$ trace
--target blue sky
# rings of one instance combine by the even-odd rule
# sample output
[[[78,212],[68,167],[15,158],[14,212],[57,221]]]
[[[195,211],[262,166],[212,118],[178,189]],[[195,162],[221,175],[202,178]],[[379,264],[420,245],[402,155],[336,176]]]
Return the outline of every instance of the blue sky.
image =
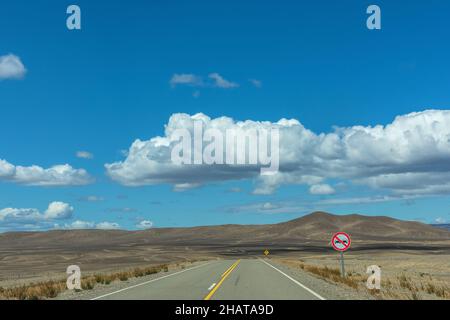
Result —
[[[170,184],[126,186],[108,176],[105,164],[124,161],[124,153],[136,139],[146,140],[162,135],[171,115],[178,113],[193,115],[200,112],[213,119],[224,115],[235,120],[276,121],[282,118],[297,119],[302,125],[316,134],[333,132],[335,127],[389,125],[398,116],[430,109],[447,110],[450,105],[450,30],[448,23],[449,1],[411,1],[406,5],[391,1],[376,1],[382,12],[382,30],[366,29],[366,8],[373,2],[359,1],[139,1],[46,1],[32,2],[20,0],[3,4],[0,13],[0,57],[11,54],[18,57],[26,70],[19,79],[12,77],[0,79],[0,158],[14,166],[50,168],[55,165],[68,164],[72,169],[85,169],[93,181],[80,185],[43,186],[0,176],[0,208],[32,208],[43,215],[49,204],[56,201],[71,205],[70,214],[57,221],[8,223],[0,221],[0,231],[23,229],[46,229],[55,224],[69,227],[73,221],[118,223],[122,228],[136,229],[141,221],[151,221],[157,227],[231,223],[270,223],[288,220],[315,210],[324,210],[341,214],[354,212],[372,215],[386,215],[429,222],[450,220],[449,199],[446,183],[434,178],[426,192],[405,192],[381,183],[360,182],[368,175],[359,173],[351,178],[338,175],[326,176],[320,184],[327,184],[334,190],[332,194],[310,194],[311,185],[303,183],[283,183],[272,194],[252,195],[257,178],[216,181],[182,192],[175,192]],[[431,148],[429,162],[440,170],[414,169],[423,159],[407,159],[395,168],[403,173],[444,176],[450,172],[444,164],[450,160],[446,147]],[[215,86],[169,85],[174,74],[191,74],[207,79],[212,72],[239,86],[234,88]],[[82,14],[82,31],[66,29],[66,7],[71,4],[79,4]],[[77,151],[87,151],[93,155],[93,159],[77,158]],[[447,114],[436,113],[430,116],[446,121]],[[255,86],[249,79],[259,80],[261,86]],[[424,179],[417,179],[414,184],[425,184]],[[446,132],[435,129],[434,135]]]

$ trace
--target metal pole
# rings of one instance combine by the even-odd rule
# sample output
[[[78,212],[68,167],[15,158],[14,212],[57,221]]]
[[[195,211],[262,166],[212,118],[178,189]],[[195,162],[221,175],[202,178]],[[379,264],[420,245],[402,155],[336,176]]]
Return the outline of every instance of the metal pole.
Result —
[[[343,277],[347,276],[345,274],[344,259],[344,255],[342,251],[340,253],[341,270],[341,276]]]

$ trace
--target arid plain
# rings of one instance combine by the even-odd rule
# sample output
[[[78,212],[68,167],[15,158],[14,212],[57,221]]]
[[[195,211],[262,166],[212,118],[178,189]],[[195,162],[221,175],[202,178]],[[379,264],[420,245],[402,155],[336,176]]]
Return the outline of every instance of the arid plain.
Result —
[[[450,232],[417,222],[402,221],[386,217],[371,217],[360,215],[334,215],[322,212],[316,212],[309,215],[283,223],[268,225],[229,225],[186,228],[156,228],[143,231],[61,230],[42,232],[25,232],[5,233],[0,235],[0,287],[8,288],[51,279],[65,279],[67,265],[79,265],[84,275],[116,272],[132,268],[166,264],[176,265],[181,263],[224,258],[261,257],[265,248],[270,251],[269,258],[288,267],[314,276],[349,289],[363,292],[362,297],[405,299],[419,299],[450,298]],[[333,275],[339,266],[338,255],[330,246],[331,235],[338,231],[347,231],[352,237],[352,248],[344,255],[349,278],[356,283],[342,283]],[[369,265],[381,266],[384,292],[368,292],[365,288],[366,270]]]

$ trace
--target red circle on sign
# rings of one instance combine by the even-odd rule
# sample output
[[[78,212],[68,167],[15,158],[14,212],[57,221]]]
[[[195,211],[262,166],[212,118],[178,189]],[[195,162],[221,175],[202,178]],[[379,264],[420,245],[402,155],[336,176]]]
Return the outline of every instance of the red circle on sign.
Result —
[[[331,243],[334,249],[338,251],[345,251],[349,249],[351,244],[351,239],[349,235],[347,233],[343,232],[337,232],[339,233],[335,233],[332,238]],[[339,236],[342,236],[347,239],[342,240]],[[339,246],[337,245],[338,243],[339,245]]]

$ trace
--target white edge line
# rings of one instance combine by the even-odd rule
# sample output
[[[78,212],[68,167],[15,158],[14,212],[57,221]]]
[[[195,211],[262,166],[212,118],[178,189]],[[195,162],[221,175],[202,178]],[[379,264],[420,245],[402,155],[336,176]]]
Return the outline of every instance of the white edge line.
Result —
[[[277,271],[295,283],[312,294],[316,297],[321,300],[326,300],[326,299],[315,292],[304,285],[293,278],[282,271],[275,267],[269,263],[260,258],[257,258],[261,261]]]
[[[209,262],[200,265],[180,271],[164,276],[154,279],[141,283],[128,287],[122,289],[106,294],[90,299],[91,300],[96,300],[112,295],[131,289],[150,283],[166,278],[179,274],[192,270],[211,264],[213,262]]]

